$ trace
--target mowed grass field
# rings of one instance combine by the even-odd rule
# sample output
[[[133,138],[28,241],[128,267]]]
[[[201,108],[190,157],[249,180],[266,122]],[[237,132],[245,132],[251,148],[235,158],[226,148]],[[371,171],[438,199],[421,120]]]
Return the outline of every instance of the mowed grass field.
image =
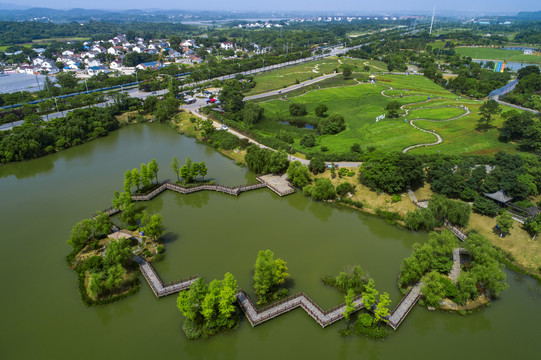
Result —
[[[523,51],[515,50],[508,50],[491,48],[479,47],[458,47],[454,49],[457,53],[464,56],[468,56],[474,59],[509,61],[519,62],[524,61],[524,62],[541,63],[541,55],[524,55]]]
[[[296,96],[289,95],[287,101],[276,99],[261,103],[265,110],[265,120],[255,127],[264,136],[274,136],[282,132],[290,133],[295,139],[293,147],[303,152],[320,151],[322,146],[327,148],[329,153],[342,153],[349,152],[352,145],[358,142],[365,149],[369,146],[388,151],[400,151],[411,145],[435,142],[436,136],[420,131],[412,127],[405,119],[411,120],[415,118],[434,120],[430,121],[418,120],[414,123],[421,128],[437,132],[443,139],[443,144],[413,149],[410,153],[417,154],[433,153],[460,154],[493,154],[500,151],[516,152],[516,145],[498,142],[499,130],[503,121],[500,115],[496,117],[493,128],[484,131],[476,130],[479,115],[479,108],[484,102],[459,98],[423,76],[387,75],[378,79],[385,80],[374,84],[361,84],[313,90]],[[317,123],[318,119],[315,115],[315,107],[321,103],[329,107],[327,114],[340,113],[345,117],[346,129],[338,134],[317,136],[317,131],[281,123],[290,119],[289,106],[291,102],[306,104],[308,115],[302,118],[308,123]],[[386,119],[376,122],[376,117],[383,114],[387,103],[394,100],[406,105],[410,112],[407,117],[401,117],[397,119]],[[316,147],[308,148],[300,145],[300,138],[307,133],[316,134]],[[394,89],[385,91],[410,91],[412,96],[388,98],[380,93],[390,87]],[[470,109],[471,114],[456,120],[448,121],[465,113],[458,105],[464,105]],[[504,112],[512,108],[503,107]]]
[[[433,122],[420,120],[415,122],[416,125],[424,129],[435,131],[443,138],[443,143],[436,146],[418,148],[411,150],[411,154],[433,154],[438,152],[448,154],[468,153],[483,154],[489,154],[493,155],[499,151],[504,151],[512,153],[516,152],[516,145],[509,143],[503,143],[498,140],[499,134],[498,128],[502,128],[503,120],[501,116],[496,116],[491,128],[487,130],[477,130],[477,122],[479,118],[479,109],[483,102],[476,103],[464,104],[470,109],[471,114],[456,120],[444,122]],[[504,106],[502,112],[512,110],[512,108]]]
[[[263,73],[254,76],[254,80],[256,81],[256,86],[248,93],[245,95],[251,95],[263,93],[269,90],[276,90],[296,84],[297,80],[301,82],[333,72],[333,70],[341,65],[338,61],[338,59],[333,57],[304,63],[297,65]]]

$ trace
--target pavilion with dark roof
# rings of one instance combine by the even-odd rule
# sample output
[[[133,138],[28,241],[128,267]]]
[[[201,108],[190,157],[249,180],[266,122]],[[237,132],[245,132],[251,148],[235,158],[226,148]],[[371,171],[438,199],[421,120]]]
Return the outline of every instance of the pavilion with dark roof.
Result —
[[[498,191],[490,194],[486,193],[484,194],[486,197],[505,205],[513,199],[512,197],[506,196],[502,190],[500,190]]]

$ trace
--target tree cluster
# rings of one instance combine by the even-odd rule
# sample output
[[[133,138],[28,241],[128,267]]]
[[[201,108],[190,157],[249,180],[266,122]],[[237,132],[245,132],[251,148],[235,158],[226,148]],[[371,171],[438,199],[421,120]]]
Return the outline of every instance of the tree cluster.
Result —
[[[313,185],[307,185],[303,187],[303,194],[310,197],[314,200],[318,201],[323,200],[330,200],[336,198],[336,190],[330,179],[326,178],[316,178]]]
[[[194,281],[188,291],[181,291],[177,299],[177,307],[186,319],[183,325],[183,329],[187,338],[191,339],[206,338],[220,331],[225,331],[230,330],[238,326],[239,319],[235,306],[237,287],[237,282],[234,276],[229,272],[224,275],[224,280],[212,280],[208,285],[201,277]]]
[[[132,193],[132,187],[136,187],[137,191],[145,191],[149,189],[153,184],[155,179],[158,184],[158,176],[159,166],[156,160],[152,159],[148,164],[142,163],[140,169],[135,168],[131,170],[127,170],[124,175],[124,184],[123,189],[125,192]]]
[[[502,127],[500,130],[500,140],[506,142],[513,141],[518,143],[520,150],[541,154],[541,115],[536,116],[529,112],[519,112],[515,110],[502,113],[502,117],[505,119]]]
[[[519,69],[517,73],[519,81],[513,91],[505,95],[505,101],[536,110],[541,110],[541,75],[539,67],[535,65],[532,65]]]
[[[364,291],[365,287],[369,280],[368,276],[361,267],[358,265],[349,270],[351,271],[341,272],[335,277],[329,276],[323,276],[322,280],[324,284],[334,287],[338,290],[343,293],[348,293],[351,289],[355,295],[360,295]]]
[[[279,174],[287,170],[289,163],[288,157],[286,151],[273,151],[261,148],[255,145],[251,145],[246,148],[245,162],[246,161],[248,169],[258,174],[271,173]]]
[[[293,186],[301,188],[311,183],[312,181],[309,170],[306,166],[302,165],[300,161],[295,161],[290,163],[287,171],[288,179]]]
[[[208,171],[205,162],[192,162],[191,158],[188,156],[185,161],[184,165],[180,166],[177,158],[175,156],[172,160],[170,166],[172,170],[176,175],[179,182],[182,176],[185,184],[190,183],[196,179],[198,175],[202,176],[203,180],[205,175],[207,175]]]
[[[407,188],[419,186],[423,183],[425,175],[422,163],[416,158],[410,155],[401,153],[390,153],[374,152],[368,155],[361,167],[359,175],[360,182],[375,191],[383,191],[392,194],[405,191]]]
[[[498,152],[492,160],[493,167],[489,174],[484,164],[478,164],[474,159],[462,158],[453,158],[439,157],[428,163],[427,179],[433,191],[454,198],[459,198],[465,201],[474,201],[474,210],[487,215],[494,215],[496,210],[483,197],[483,193],[493,193],[501,189],[507,195],[519,200],[525,199],[529,196],[538,194],[541,184],[541,162],[535,158]]]
[[[88,140],[107,135],[111,131],[116,129],[120,126],[109,108],[91,107],[93,108],[77,109],[69,113],[64,118],[56,118],[48,122],[37,118],[27,117],[23,125],[16,127],[12,130],[0,133],[0,163],[26,160],[35,158],[74,146],[78,145]]]
[[[287,278],[291,275],[287,273],[288,270],[286,262],[280,258],[274,259],[274,253],[270,250],[263,250],[258,253],[255,265],[253,280],[253,286],[258,299],[258,305],[266,304],[284,297],[288,295],[288,290],[282,286]]]

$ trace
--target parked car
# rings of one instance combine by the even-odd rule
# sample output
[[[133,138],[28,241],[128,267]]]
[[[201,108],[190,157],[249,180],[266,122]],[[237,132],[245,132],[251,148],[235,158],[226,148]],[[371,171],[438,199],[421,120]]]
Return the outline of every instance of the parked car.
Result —
[[[224,123],[221,127],[222,130],[226,130],[227,132],[228,128]]]

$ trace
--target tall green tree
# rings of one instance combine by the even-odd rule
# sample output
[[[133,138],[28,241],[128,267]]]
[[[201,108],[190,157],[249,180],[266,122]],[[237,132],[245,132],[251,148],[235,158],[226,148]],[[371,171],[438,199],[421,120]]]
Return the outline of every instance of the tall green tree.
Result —
[[[290,276],[287,272],[287,267],[286,262],[281,259],[274,259],[274,253],[270,250],[259,251],[256,261],[253,282],[255,292],[259,299],[258,304],[264,304],[275,299],[284,292],[279,292],[278,286],[284,283],[286,278]]]
[[[149,162],[148,166],[149,168],[149,172],[151,176],[151,177],[155,178],[157,184],[158,182],[158,176],[159,166],[156,160],[157,159],[153,159]]]
[[[375,286],[374,279],[370,278],[362,294],[362,300],[365,307],[365,308],[370,310],[372,307],[376,302],[376,298],[378,294],[378,292]]]
[[[353,69],[350,65],[344,65],[343,70],[343,76],[345,80],[350,79],[352,75]]]
[[[323,117],[327,114],[324,114],[328,111],[328,107],[326,104],[320,103],[315,107],[315,113],[317,117]]]
[[[481,116],[478,121],[478,127],[486,129],[490,127],[493,120],[493,116],[501,112],[501,109],[499,105],[496,101],[491,99],[485,102],[479,109]]]
[[[346,330],[349,330],[349,326],[350,316],[356,309],[353,300],[355,296],[355,293],[353,289],[349,289],[346,295],[345,296],[345,306],[344,311],[342,314],[346,320]]]
[[[374,317],[376,322],[379,323],[383,321],[383,322],[388,323],[388,321],[387,316],[391,314],[390,313],[388,306],[390,305],[391,301],[390,301],[388,293],[385,292],[380,295],[379,300],[374,311]]]
[[[164,230],[164,226],[162,224],[163,220],[163,216],[159,214],[155,214],[151,215],[144,211],[143,211],[141,219],[141,226],[140,230],[143,231],[146,236],[148,236],[154,240],[156,240],[163,235]]]
[[[138,191],[140,189],[141,181],[141,176],[138,169],[136,168],[135,167],[132,171],[132,182],[137,188]]]
[[[98,212],[95,217],[94,219],[94,223],[95,233],[98,233],[103,235],[107,235],[109,232],[111,228],[111,224],[109,220],[109,218],[107,214],[103,212]]]
[[[185,163],[180,169],[180,175],[184,180],[187,183],[191,182],[192,178],[192,174],[191,170],[192,166],[192,161],[190,157],[188,156],[186,159]]]
[[[500,231],[500,234],[504,234],[509,233],[509,232],[513,227],[513,221],[512,215],[508,212],[506,211],[498,217],[497,221],[497,225]]]
[[[201,175],[204,181],[204,177],[207,175],[208,171],[208,170],[204,161],[199,163],[199,175]]]
[[[309,173],[309,169],[306,166],[302,165],[300,161],[295,161],[290,163],[287,171],[288,179],[292,184],[294,186],[299,187],[303,187],[311,183],[311,177]]]
[[[395,118],[398,117],[398,111],[400,110],[400,106],[401,106],[399,102],[395,100],[393,100],[388,103],[387,104],[385,109],[387,110],[387,117],[391,118]]]
[[[220,291],[219,302],[218,309],[219,307],[219,313],[217,321],[220,326],[230,326],[233,316],[235,312],[235,307],[237,287],[237,282],[235,278],[231,273],[227,272],[224,276],[222,283],[222,287]]]
[[[174,156],[170,165],[170,167],[177,177],[177,178],[180,183],[180,173],[179,175],[180,170],[180,166],[177,158],[175,157]]]
[[[131,193],[131,188],[133,184],[132,181],[132,172],[129,170],[127,170],[124,175],[124,184],[123,189],[126,193],[127,192]]]
[[[151,177],[149,173],[148,166],[144,163],[142,163],[141,166],[140,175],[141,173],[141,182],[144,188],[148,188],[150,186],[151,182]]]

